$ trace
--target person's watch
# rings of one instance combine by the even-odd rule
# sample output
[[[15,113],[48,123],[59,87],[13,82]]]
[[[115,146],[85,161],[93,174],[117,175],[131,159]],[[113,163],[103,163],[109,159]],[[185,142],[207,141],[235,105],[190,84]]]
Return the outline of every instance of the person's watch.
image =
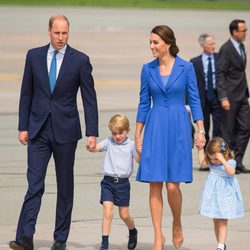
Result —
[[[198,133],[204,134],[205,136],[205,131],[203,130],[198,130]]]

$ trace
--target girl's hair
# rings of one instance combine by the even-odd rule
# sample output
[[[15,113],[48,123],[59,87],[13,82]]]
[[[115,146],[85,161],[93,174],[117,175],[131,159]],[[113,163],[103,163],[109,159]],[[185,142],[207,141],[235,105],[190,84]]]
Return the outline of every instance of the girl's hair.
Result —
[[[226,160],[233,159],[234,157],[233,153],[230,149],[228,144],[220,137],[216,137],[209,141],[205,150],[205,160],[204,158],[205,163],[210,164],[211,164],[211,162],[208,155],[212,155],[216,153],[221,153]]]
[[[128,118],[124,115],[120,114],[117,114],[112,117],[111,118],[109,122],[108,126],[112,133],[115,130],[119,130],[117,131],[121,132],[125,130],[128,130],[129,128],[129,122]]]
[[[169,52],[171,55],[175,57],[178,54],[179,50],[178,46],[176,44],[176,39],[173,30],[169,27],[165,25],[157,25],[159,26],[155,26],[152,30],[151,33],[153,33],[159,36],[165,43],[170,45]]]

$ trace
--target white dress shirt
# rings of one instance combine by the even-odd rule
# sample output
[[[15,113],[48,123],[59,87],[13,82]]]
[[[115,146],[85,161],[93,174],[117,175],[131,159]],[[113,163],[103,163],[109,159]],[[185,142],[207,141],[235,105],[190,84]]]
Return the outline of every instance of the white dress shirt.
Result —
[[[205,78],[205,88],[207,91],[207,81],[208,65],[209,61],[208,59],[210,56],[211,60],[212,67],[213,83],[213,87],[215,90],[216,86],[216,80],[215,67],[215,63],[214,56],[213,54],[209,55],[208,55],[204,53],[202,53],[202,60],[204,72]]]
[[[233,45],[241,57],[242,57],[242,53],[243,53],[243,57],[244,57],[244,53],[242,52],[241,51],[240,47],[240,43],[235,40],[231,37],[230,39]]]
[[[131,176],[133,171],[133,159],[137,154],[134,141],[127,138],[121,144],[117,144],[112,138],[113,137],[108,137],[100,142],[99,145],[101,146],[101,150],[102,152],[106,152],[104,161],[102,165],[102,174],[107,176],[123,178],[127,178]]]
[[[57,65],[56,78],[57,78],[61,67],[64,56],[67,46],[66,44],[62,49],[58,50],[58,53],[56,57],[57,61]],[[47,61],[48,75],[49,75],[51,63],[55,49],[53,48],[51,44],[50,44],[47,55]]]

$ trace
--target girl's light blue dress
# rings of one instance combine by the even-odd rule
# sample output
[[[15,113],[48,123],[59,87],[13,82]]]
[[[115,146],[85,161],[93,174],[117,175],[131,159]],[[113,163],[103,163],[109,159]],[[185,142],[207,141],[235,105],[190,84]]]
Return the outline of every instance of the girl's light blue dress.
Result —
[[[199,211],[199,214],[212,218],[231,219],[243,217],[244,211],[242,197],[239,185],[235,175],[231,176],[228,176],[223,165],[210,165],[210,172],[205,183],[202,194]],[[236,164],[235,160],[231,159],[228,161],[229,165],[235,168]]]

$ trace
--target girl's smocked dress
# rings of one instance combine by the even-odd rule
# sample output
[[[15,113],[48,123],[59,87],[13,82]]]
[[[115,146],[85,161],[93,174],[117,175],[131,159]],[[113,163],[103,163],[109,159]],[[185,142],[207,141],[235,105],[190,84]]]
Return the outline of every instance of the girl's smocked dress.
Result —
[[[239,185],[235,175],[231,176],[227,175],[226,171],[223,165],[210,165],[210,172],[208,176],[203,189],[199,211],[200,214],[211,218],[230,219],[236,218],[243,217],[244,213],[243,203]],[[231,159],[227,161],[231,167],[235,168],[236,164],[235,160]]]

